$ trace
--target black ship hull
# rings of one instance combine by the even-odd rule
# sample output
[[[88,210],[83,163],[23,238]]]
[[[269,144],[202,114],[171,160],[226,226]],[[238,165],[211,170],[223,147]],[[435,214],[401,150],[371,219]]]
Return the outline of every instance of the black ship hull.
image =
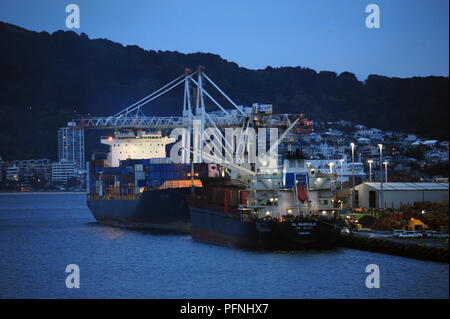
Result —
[[[194,240],[223,246],[254,249],[269,249],[282,250],[287,249],[291,250],[302,249],[330,249],[334,248],[340,233],[337,225],[329,221],[318,219],[303,219],[279,221],[271,220],[273,221],[242,221],[227,214],[220,212],[204,209],[194,207],[190,207],[191,221],[191,235]]]
[[[93,199],[88,198],[87,205],[95,218],[100,223],[112,226],[116,226],[140,229],[148,229],[158,231],[162,231],[182,233],[190,233],[190,223],[189,210],[186,197],[192,189],[188,188],[173,188],[175,189],[153,190],[144,191],[138,199],[114,199],[114,195],[109,199]]]

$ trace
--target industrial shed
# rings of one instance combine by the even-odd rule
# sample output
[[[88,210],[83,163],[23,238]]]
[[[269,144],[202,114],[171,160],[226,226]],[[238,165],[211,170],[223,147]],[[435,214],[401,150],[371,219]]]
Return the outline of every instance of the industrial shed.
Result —
[[[402,205],[412,204],[416,202],[423,202],[427,201],[434,202],[449,202],[449,183],[439,183],[435,182],[427,183],[401,183],[394,182],[390,183],[383,183],[383,196],[385,208],[399,209]],[[357,207],[366,208],[379,208],[380,183],[373,183],[365,182],[355,187],[356,193]]]

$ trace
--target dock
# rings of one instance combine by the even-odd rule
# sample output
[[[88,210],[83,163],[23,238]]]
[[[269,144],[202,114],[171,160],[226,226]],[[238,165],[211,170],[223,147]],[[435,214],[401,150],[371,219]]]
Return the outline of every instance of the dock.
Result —
[[[411,258],[434,261],[448,263],[449,261],[449,251],[448,244],[443,246],[431,245],[424,242],[413,242],[405,240],[399,241],[386,238],[376,238],[351,234],[342,234],[338,241],[338,246],[343,247],[362,250],[377,252]]]

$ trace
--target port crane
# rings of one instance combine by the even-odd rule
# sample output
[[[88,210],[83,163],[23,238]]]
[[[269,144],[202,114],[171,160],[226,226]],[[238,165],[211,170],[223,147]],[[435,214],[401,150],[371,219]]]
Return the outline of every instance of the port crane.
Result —
[[[155,91],[117,113],[111,116],[105,117],[86,117],[72,120],[76,123],[74,129],[109,129],[120,130],[129,129],[133,130],[140,129],[153,129],[157,130],[166,129],[171,129],[181,127],[192,127],[193,120],[201,120],[202,128],[209,127],[235,127],[244,125],[247,119],[252,116],[252,120],[256,122],[258,127],[288,127],[298,115],[292,114],[248,114],[243,106],[239,106],[205,73],[202,67],[198,67],[197,71],[193,72],[190,69],[186,68],[184,73]],[[182,116],[169,116],[163,117],[151,116],[147,116],[143,113],[142,108],[159,97],[181,85],[184,84],[184,95]],[[204,87],[206,81],[215,89],[231,104],[232,108],[227,109],[220,104]],[[205,102],[207,99],[219,109],[213,112],[206,112],[205,107]],[[305,130],[305,132],[310,130],[310,124],[307,120],[303,119],[297,129]]]
[[[220,132],[221,129],[233,127],[242,127],[243,130],[248,129],[250,124],[254,128],[264,128],[264,127],[285,129],[295,121],[296,131],[303,130],[308,133],[312,127],[302,114],[276,114],[260,112],[252,107],[237,105],[204,71],[203,67],[199,66],[196,72],[192,72],[186,67],[184,73],[150,94],[115,114],[107,117],[92,117],[73,120],[76,124],[72,129],[112,129],[117,132],[124,131],[128,134],[133,134],[137,132],[151,130],[158,131],[185,128],[192,132],[194,123],[200,123],[200,137],[203,141],[205,129],[211,127]],[[150,117],[144,114],[143,107],[151,102],[184,83],[184,94],[182,116],[158,117],[154,116]],[[227,109],[218,102],[203,86],[206,82],[219,92],[222,96],[232,107]],[[208,113],[205,108],[206,99],[219,109]],[[296,139],[291,136],[282,142],[294,144]],[[200,149],[204,144],[200,142]],[[238,139],[238,143],[243,142]]]
[[[219,158],[212,154],[208,154],[208,152],[203,152],[200,154],[201,151],[192,149],[194,148],[189,147],[186,150],[195,155],[201,156],[211,162],[218,163],[224,168],[230,171],[234,170],[250,177],[252,177],[263,174],[259,170],[255,171],[246,167],[245,166],[233,163],[228,163],[221,158]],[[275,142],[266,153],[266,158],[268,153],[269,154],[275,151],[279,144],[282,143],[285,138],[294,127],[301,118],[301,116],[297,116],[299,117],[293,121],[290,125],[283,133]],[[242,143],[245,144],[247,143],[246,137],[245,135]],[[263,156],[260,160],[261,162],[266,160]],[[222,134],[221,139],[226,140]],[[275,169],[276,170],[280,169],[277,166]]]

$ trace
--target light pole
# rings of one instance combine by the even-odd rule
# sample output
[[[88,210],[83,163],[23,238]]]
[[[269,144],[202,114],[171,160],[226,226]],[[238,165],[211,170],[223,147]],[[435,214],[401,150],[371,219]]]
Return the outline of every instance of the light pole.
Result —
[[[383,163],[385,166],[385,182],[388,183],[388,179],[387,172],[388,161],[384,161]]]
[[[383,197],[383,184],[382,167],[382,162],[383,164],[382,157],[382,152],[383,146],[382,144],[378,144],[378,145],[380,152],[380,173],[380,189],[379,204],[379,208],[381,211],[384,207],[383,202],[384,204]]]
[[[368,160],[369,166],[369,182],[372,182],[372,168],[373,160]]]
[[[341,180],[341,191],[343,188],[343,165],[344,159],[340,159],[339,161],[340,161],[341,166],[340,170]]]
[[[351,145],[352,151],[352,182],[353,186],[352,195],[352,209],[354,208],[355,202],[355,182],[354,165],[354,156],[355,144],[353,142],[349,145]]]
[[[328,165],[330,166],[330,181],[332,189],[333,190],[334,190],[333,183],[333,166],[336,165],[332,162],[331,161]]]
[[[331,161],[328,165],[330,166],[330,174],[334,173],[333,172],[333,166],[336,165],[332,162]]]
[[[309,171],[311,166],[311,162],[307,162],[306,165],[307,163],[308,171]]]

